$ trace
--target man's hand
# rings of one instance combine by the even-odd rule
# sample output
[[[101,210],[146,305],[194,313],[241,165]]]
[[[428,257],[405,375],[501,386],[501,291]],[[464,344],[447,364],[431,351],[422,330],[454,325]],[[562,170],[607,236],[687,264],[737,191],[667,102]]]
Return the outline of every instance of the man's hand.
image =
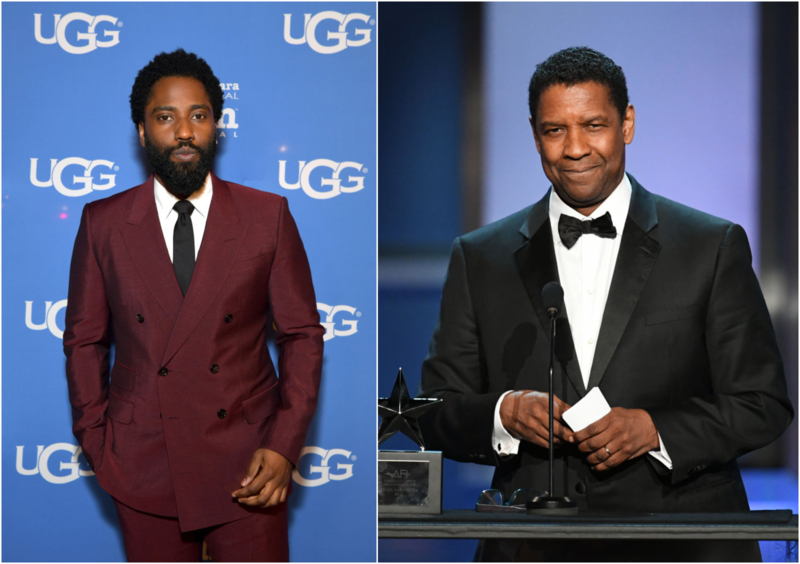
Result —
[[[658,448],[660,444],[655,426],[649,414],[645,410],[614,407],[610,413],[594,423],[574,434],[579,450],[586,453],[590,453],[587,459],[593,470],[600,471],[606,470]]]
[[[549,448],[549,403],[548,394],[529,390],[509,392],[503,399],[500,408],[500,416],[503,426],[513,437],[526,440],[544,448]],[[560,444],[562,440],[572,442],[572,432],[564,423],[562,419],[562,413],[571,407],[554,395],[554,444]]]
[[[286,501],[292,472],[292,464],[287,459],[277,452],[267,449],[258,449],[254,454],[247,470],[246,476],[242,483],[243,487],[232,494],[241,504],[262,507],[270,507]]]

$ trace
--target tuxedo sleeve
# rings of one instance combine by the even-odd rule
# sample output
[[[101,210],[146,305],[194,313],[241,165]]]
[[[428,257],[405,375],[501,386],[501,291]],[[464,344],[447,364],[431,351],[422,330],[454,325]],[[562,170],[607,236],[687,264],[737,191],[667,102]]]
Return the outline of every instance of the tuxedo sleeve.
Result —
[[[460,239],[455,239],[442,296],[439,318],[430,345],[429,354],[423,363],[421,385],[423,397],[439,397],[444,401],[419,419],[427,449],[441,450],[446,457],[460,461],[487,464],[498,464],[497,455],[492,445],[495,407],[503,392],[488,392],[488,376],[481,349],[480,337],[470,292],[465,256]]]
[[[793,419],[794,411],[788,398],[782,362],[768,311],[757,279],[751,265],[751,252],[744,229],[737,225],[730,225],[720,246],[705,321],[705,340],[711,375],[712,391],[706,396],[689,398],[668,406],[647,409],[670,454],[673,464],[671,479],[673,484],[701,471],[711,465],[724,463],[773,441],[786,429]]]
[[[69,397],[72,409],[73,431],[91,467],[95,469],[100,465],[103,455],[108,397],[110,334],[110,309],[107,302],[104,281],[96,255],[90,219],[90,203],[84,207],[74,246],[70,269],[63,347],[67,358],[66,369]]]
[[[324,330],[320,323],[308,259],[295,222],[289,211],[286,198],[281,198],[276,252],[271,269],[269,284],[269,300],[277,331],[276,343],[279,349],[279,389],[283,407],[277,412],[271,431],[262,446],[278,452],[296,465],[312,418],[315,412],[321,375]]]

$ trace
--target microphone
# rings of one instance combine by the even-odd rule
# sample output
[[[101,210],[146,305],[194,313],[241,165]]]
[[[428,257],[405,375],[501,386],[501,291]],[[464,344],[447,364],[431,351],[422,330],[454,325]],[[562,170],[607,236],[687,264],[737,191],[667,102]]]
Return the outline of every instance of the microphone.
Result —
[[[563,308],[563,302],[564,294],[562,286],[557,282],[553,281],[546,284],[542,290],[541,294],[543,306],[547,310],[550,322],[549,383],[549,435],[548,439],[549,487],[547,491],[547,496],[537,497],[527,502],[526,508],[527,514],[546,515],[575,515],[578,511],[577,503],[564,496],[556,496],[554,490],[554,386],[553,382],[556,332],[556,317]]]
[[[546,284],[543,289],[541,295],[543,304],[549,315],[552,318],[556,317],[563,308],[563,304],[564,294],[562,286],[557,282],[553,281]]]

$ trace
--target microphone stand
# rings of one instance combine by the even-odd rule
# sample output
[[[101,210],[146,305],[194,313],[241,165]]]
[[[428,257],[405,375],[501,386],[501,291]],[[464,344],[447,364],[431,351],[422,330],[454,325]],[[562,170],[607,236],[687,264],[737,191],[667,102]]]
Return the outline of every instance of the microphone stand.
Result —
[[[547,497],[537,497],[526,503],[526,513],[534,515],[548,515],[552,516],[569,515],[576,515],[578,511],[578,504],[565,496],[557,498],[554,494],[554,360],[555,354],[556,320],[559,310],[555,307],[550,307],[547,312],[550,319],[549,377],[549,488],[547,492]]]

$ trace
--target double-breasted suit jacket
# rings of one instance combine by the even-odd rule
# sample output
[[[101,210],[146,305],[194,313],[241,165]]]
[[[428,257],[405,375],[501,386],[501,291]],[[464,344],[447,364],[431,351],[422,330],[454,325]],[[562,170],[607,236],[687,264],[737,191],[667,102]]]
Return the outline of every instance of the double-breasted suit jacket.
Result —
[[[651,416],[674,466],[671,471],[647,454],[605,472],[593,472],[575,445],[566,444],[556,451],[555,494],[571,496],[583,510],[618,511],[722,511],[747,509],[747,501],[735,458],[772,441],[790,424],[794,411],[787,397],[783,368],[767,308],[754,273],[747,238],[741,227],[649,193],[631,177],[632,198],[596,347],[588,388],[599,387],[611,406],[645,409]],[[518,455],[499,458],[491,443],[496,402],[507,389],[548,390],[549,321],[540,296],[544,284],[559,279],[548,214],[549,193],[541,201],[513,215],[455,240],[444,289],[439,320],[422,373],[423,395],[444,398],[443,404],[420,419],[428,447],[457,460],[497,465],[492,485],[508,494],[518,488],[546,489],[548,480],[548,451],[523,440]],[[572,406],[587,393],[565,317],[557,321],[555,394]]]
[[[212,174],[213,196],[190,285],[184,298],[176,279],[156,212],[152,175],[144,184],[85,206],[75,244],[71,265],[64,345],[74,432],[102,487],[121,502],[142,512],[178,517],[182,531],[192,530],[246,517],[249,512],[232,498],[256,449],[270,448],[296,464],[317,400],[324,342],[306,253],[284,197],[222,181]],[[279,379],[266,345],[268,326],[273,319],[280,351]],[[109,350],[115,344],[114,363],[109,372]]]

